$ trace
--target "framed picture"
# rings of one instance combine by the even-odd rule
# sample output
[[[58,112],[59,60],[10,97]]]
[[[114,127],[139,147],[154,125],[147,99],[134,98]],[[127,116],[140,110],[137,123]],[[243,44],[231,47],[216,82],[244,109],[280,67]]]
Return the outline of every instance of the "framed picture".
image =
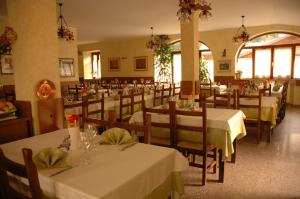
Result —
[[[112,57],[110,58],[109,59],[109,70],[112,71],[119,71],[120,69],[120,57]]]
[[[139,70],[143,71],[147,70],[147,56],[142,56],[138,57],[134,57],[134,70],[141,71]]]
[[[60,58],[59,60],[60,76],[63,77],[74,77],[75,73],[74,75],[74,59],[72,58]]]
[[[229,60],[222,60],[220,61],[219,62],[218,71],[230,72],[230,65],[231,61]]]
[[[10,55],[1,55],[1,63],[0,61],[1,69],[1,73],[4,74],[13,74],[13,67],[12,56]]]

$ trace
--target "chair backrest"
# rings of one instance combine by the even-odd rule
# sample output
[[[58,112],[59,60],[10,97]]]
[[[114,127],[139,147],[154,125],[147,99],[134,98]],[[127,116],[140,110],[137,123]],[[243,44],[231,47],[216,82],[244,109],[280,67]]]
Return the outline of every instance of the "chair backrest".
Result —
[[[180,99],[181,91],[180,93],[181,89],[180,85],[176,86],[176,84],[173,84],[172,87],[172,96],[174,96],[178,95]]]
[[[254,118],[255,117],[250,117],[251,120],[256,120],[259,124],[259,126],[261,121],[260,119],[261,111],[261,107],[262,93],[260,90],[259,95],[250,95],[252,96],[246,95],[241,95],[238,89],[237,94],[237,109],[250,109],[255,110],[255,115],[250,115],[253,116],[257,116]],[[246,119],[244,120],[248,120],[246,117]],[[247,114],[246,116],[247,117]]]
[[[35,165],[32,160],[32,150],[27,148],[23,148],[22,151],[25,164],[25,165],[20,164],[9,159],[5,156],[1,148],[0,149],[0,176],[1,174],[0,183],[1,187],[0,189],[1,193],[0,194],[1,198],[25,198],[39,199],[43,198],[42,195],[42,191],[40,187],[37,171],[37,169]],[[12,174],[20,177],[27,178],[29,183],[29,188],[31,195],[31,197],[29,197],[23,193],[16,190],[12,187],[11,186],[9,182],[9,176],[8,171]]]
[[[266,86],[265,85],[263,89],[260,89],[260,90],[264,96],[271,96],[271,85],[270,83],[268,87]]]
[[[109,119],[107,120],[95,119],[91,118],[87,118],[86,123],[92,123],[100,126],[104,126],[108,128],[117,127],[126,129],[130,131],[136,131],[143,132],[144,134],[144,143],[150,143],[150,139],[151,123],[151,115],[147,114],[143,123],[144,124],[138,125],[140,124],[132,124],[121,122],[116,122],[116,115],[115,111],[109,111]]]
[[[127,119],[129,118],[124,116],[132,115],[134,112],[134,98],[133,91],[129,91],[131,92],[126,95],[125,96],[122,92],[120,95],[120,99],[119,114],[119,120],[121,121],[125,121],[123,120]]]
[[[135,90],[137,92],[132,92],[133,98],[133,112],[139,111],[142,110],[143,105],[145,101],[144,96],[144,88],[139,89]]]
[[[206,92],[210,94],[208,95],[211,96],[212,94],[212,84],[210,78],[208,83],[206,83],[200,82],[199,85],[199,89],[200,93],[201,93],[205,92],[206,94]]]
[[[172,88],[171,84],[167,87],[164,85],[163,85],[161,93],[161,104],[164,104],[164,101],[168,101],[172,93]]]
[[[213,101],[214,107],[215,108],[219,107],[230,108],[231,106],[231,94],[229,92],[225,94],[221,94],[216,91],[216,89],[214,89],[214,95],[213,93],[214,99],[214,103]]]
[[[163,108],[159,109],[155,108],[145,108],[147,107],[143,106],[143,121],[147,120],[145,119],[147,114],[161,114],[169,117],[167,122],[163,122],[153,121],[151,123],[151,127],[156,127],[165,128],[169,129],[170,133],[170,144],[168,145],[167,144],[155,143],[154,144],[166,146],[170,146],[174,146],[174,128],[173,130],[174,124],[174,118],[175,104],[176,106],[175,101],[169,101],[169,108]],[[150,141],[151,143],[151,140]]]
[[[202,143],[203,148],[200,150],[204,152],[204,157],[206,157],[207,150],[207,121],[206,104],[204,103],[202,103],[200,107],[201,107],[201,111],[193,111],[179,110],[175,110],[174,113],[174,129],[176,130],[180,130],[195,131],[200,133],[201,134],[202,134]],[[200,121],[201,119],[201,123],[194,123],[190,125],[182,125],[177,122],[181,120],[175,119],[181,116],[188,117],[199,117]],[[177,133],[174,134],[175,140],[175,147],[177,147],[178,140]]]
[[[103,119],[104,119],[104,111],[105,113],[104,106],[104,93],[101,94],[101,98],[99,100],[97,93],[95,94],[97,95],[88,95],[82,96],[82,114],[83,128],[85,123],[87,118],[88,118],[92,115],[96,115],[96,118]],[[93,107],[93,108],[91,107],[92,105]]]
[[[161,101],[162,93],[164,88],[163,87],[165,86],[161,85],[163,86],[157,85],[154,86],[153,101],[153,107],[157,106],[158,105],[162,105],[162,99]],[[159,101],[159,104],[155,103],[158,101]]]

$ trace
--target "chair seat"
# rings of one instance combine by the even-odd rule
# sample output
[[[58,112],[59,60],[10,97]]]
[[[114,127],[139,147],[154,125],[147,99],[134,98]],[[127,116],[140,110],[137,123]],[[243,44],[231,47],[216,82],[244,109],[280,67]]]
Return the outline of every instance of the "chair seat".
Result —
[[[177,147],[182,148],[192,149],[195,150],[199,150],[199,151],[203,149],[203,144],[198,142],[192,142],[184,141],[180,141],[177,143]],[[208,144],[207,146],[207,150],[210,151],[216,148],[214,145]]]

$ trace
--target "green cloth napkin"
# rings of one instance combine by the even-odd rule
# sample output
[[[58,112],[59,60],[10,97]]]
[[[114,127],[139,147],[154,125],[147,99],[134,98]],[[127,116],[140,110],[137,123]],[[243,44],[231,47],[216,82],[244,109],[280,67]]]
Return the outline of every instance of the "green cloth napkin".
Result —
[[[68,153],[59,149],[55,148],[45,148],[39,152],[33,157],[33,161],[38,169],[60,168],[71,166],[68,163],[67,159]]]
[[[99,143],[102,144],[108,144],[117,145],[126,144],[130,143],[134,141],[132,137],[129,132],[125,129],[119,128],[111,128],[103,132],[100,136]]]

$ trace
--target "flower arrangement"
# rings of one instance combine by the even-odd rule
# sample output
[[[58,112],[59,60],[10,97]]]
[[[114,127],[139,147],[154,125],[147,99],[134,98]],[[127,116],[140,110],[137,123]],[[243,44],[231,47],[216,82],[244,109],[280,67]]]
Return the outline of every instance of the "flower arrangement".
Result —
[[[79,122],[80,118],[79,115],[71,114],[69,115],[68,113],[65,117],[67,122],[67,127],[69,128],[73,127],[77,127],[79,126]]]
[[[0,54],[10,54],[12,49],[11,46],[13,42],[17,40],[17,33],[14,31],[12,27],[6,26],[4,30],[4,32],[0,37]]]

